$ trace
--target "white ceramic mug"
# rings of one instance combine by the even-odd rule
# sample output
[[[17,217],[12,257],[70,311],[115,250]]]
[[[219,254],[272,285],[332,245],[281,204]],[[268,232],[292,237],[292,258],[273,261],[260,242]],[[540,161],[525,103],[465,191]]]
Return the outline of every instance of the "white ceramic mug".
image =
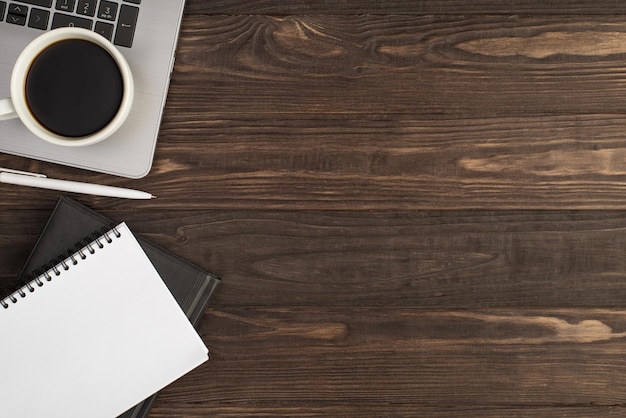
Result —
[[[52,30],[41,35],[32,41],[20,54],[13,67],[10,85],[11,98],[0,99],[0,120],[19,118],[30,131],[39,137],[51,143],[64,146],[82,146],[96,143],[110,136],[121,127],[131,110],[134,94],[134,83],[130,67],[123,56],[112,43],[100,35],[85,29],[73,27]],[[98,65],[98,79],[85,81],[74,88],[67,88],[66,84],[56,83],[56,79],[65,79],[57,74],[55,79],[36,82],[30,79],[41,80],[42,76],[36,78],[34,74],[47,74],[46,65],[50,65],[50,61],[43,59],[59,46],[68,50],[67,46],[70,41],[94,49],[94,53],[106,61],[106,66]],[[102,102],[107,102],[107,116],[100,116],[97,110],[93,112],[93,118],[101,118],[96,125],[91,121],[91,127],[87,125],[70,131],[53,127],[55,117],[59,115],[63,116],[65,126],[85,124],[92,118],[84,116],[91,111],[91,104],[98,110]],[[71,73],[75,70],[80,74],[90,73],[82,71],[80,65],[94,65],[89,62],[82,64],[76,55],[86,57],[88,54],[70,54],[66,52],[65,56],[56,56],[56,62],[62,62],[67,68],[66,73]],[[47,91],[42,96],[50,109],[47,115],[42,107],[33,102],[34,92]],[[57,102],[71,103],[75,108],[75,112],[61,113],[62,109],[55,109],[49,104]],[[106,93],[93,95],[97,97],[78,97],[82,91]],[[108,99],[108,91],[115,91],[115,98]],[[100,47],[107,55],[96,51],[93,45]],[[36,89],[31,86],[43,85],[43,89]],[[71,113],[82,115],[72,119]],[[79,41],[89,41],[88,45]],[[117,89],[109,89],[113,84]],[[88,88],[80,88],[86,84]],[[101,66],[107,69],[101,71]]]

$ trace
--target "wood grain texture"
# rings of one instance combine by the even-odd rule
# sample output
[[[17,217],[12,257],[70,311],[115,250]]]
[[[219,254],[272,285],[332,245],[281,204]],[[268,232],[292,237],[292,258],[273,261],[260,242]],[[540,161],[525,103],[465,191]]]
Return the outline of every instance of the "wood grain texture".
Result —
[[[614,350],[621,351],[626,324],[624,311],[579,310],[502,310],[424,311],[412,309],[372,309],[251,308],[247,309],[210,309],[199,332],[210,337],[211,362],[181,380],[177,386],[164,391],[153,411],[153,417],[184,417],[252,415],[303,416],[339,415],[346,416],[500,416],[504,415],[527,416],[616,416],[623,409],[624,361],[614,358]]]
[[[530,14],[553,15],[566,14],[609,15],[626,12],[626,8],[622,1],[615,0],[603,0],[599,1],[581,0],[511,0],[506,2],[489,0],[468,1],[464,0],[416,0],[388,1],[366,0],[333,1],[319,0],[293,0],[288,2],[272,0],[188,0],[187,13],[192,14],[268,14],[272,15],[303,14],[405,14],[409,15],[430,14],[483,14],[487,13],[498,14]]]
[[[189,0],[152,172],[145,179],[131,180],[0,154],[0,166],[45,173],[53,177],[143,189],[160,196],[148,203],[80,195],[77,199],[114,219],[127,222],[134,231],[224,279],[198,327],[211,352],[212,360],[162,391],[149,417],[332,416],[622,417],[626,408],[624,362],[626,334],[626,237],[625,101],[626,5],[610,0],[535,1],[352,1]],[[0,288],[16,276],[58,198],[58,193],[0,184]]]
[[[585,17],[525,18],[492,16],[466,17],[362,16],[241,16],[191,17],[187,20],[172,88],[174,95],[164,122],[164,140],[161,146],[172,169],[183,172],[192,162],[201,165],[203,179],[193,179],[200,189],[220,198],[209,199],[216,206],[261,204],[273,208],[295,208],[311,205],[318,209],[439,209],[522,208],[623,209],[626,181],[622,167],[624,135],[623,21],[619,16],[593,19]],[[187,138],[195,138],[200,131],[207,142],[183,151],[185,157],[177,158],[171,148],[185,146]]]
[[[605,113],[623,109],[619,104],[622,61],[624,33],[622,18],[612,16],[593,19],[575,16],[544,18],[508,16],[430,16],[420,17],[400,15],[368,16],[200,16],[188,16],[184,24],[183,39],[172,86],[174,93],[182,89],[187,93],[175,96],[195,101],[196,111],[226,111],[230,113],[269,113],[407,114],[417,119],[435,116],[460,116],[485,117],[583,113]],[[195,81],[194,91],[184,88]],[[200,75],[206,83],[196,83]]]
[[[359,307],[470,308],[492,307],[496,308],[553,307],[618,308],[624,305],[626,293],[623,283],[626,272],[626,214],[622,212],[431,212],[371,212],[363,211],[329,212],[285,211],[278,212],[224,211],[205,212],[179,209],[164,215],[162,211],[120,210],[99,210],[119,221],[126,221],[134,231],[226,279],[227,284],[219,290],[219,306],[274,306]],[[10,278],[12,273],[17,273],[43,225],[48,211],[27,211],[18,214],[2,211],[3,234],[0,242],[7,256],[0,274]]]
[[[559,306],[582,307],[621,307],[626,299],[626,289],[622,289],[626,266],[623,255],[626,251],[626,219],[621,212],[596,213],[558,212],[553,213],[467,212],[456,213],[368,212],[244,212],[212,213],[183,212],[170,216],[167,223],[148,214],[127,215],[130,226],[135,219],[145,231],[160,231],[161,235],[151,236],[157,243],[180,252],[200,264],[210,266],[218,275],[228,278],[228,285],[220,289],[220,306],[337,306],[485,307],[553,307],[556,299]]]

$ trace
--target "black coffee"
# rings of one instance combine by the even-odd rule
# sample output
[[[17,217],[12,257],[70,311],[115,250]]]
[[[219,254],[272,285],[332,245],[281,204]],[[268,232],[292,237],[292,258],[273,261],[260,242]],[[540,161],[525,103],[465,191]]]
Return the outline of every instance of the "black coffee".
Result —
[[[48,130],[64,137],[78,138],[90,135],[104,128],[115,116],[122,102],[123,84],[121,73],[115,61],[108,52],[99,46],[86,40],[73,39],[59,42],[48,47],[33,61],[26,80],[26,99],[33,116]]]

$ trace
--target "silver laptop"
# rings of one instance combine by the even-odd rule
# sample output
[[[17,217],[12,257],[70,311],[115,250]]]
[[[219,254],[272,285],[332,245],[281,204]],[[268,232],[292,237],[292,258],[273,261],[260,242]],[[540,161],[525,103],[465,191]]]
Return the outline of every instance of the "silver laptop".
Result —
[[[152,164],[163,108],[165,104],[185,0],[0,0],[0,97],[10,97],[9,82],[13,65],[21,50],[33,39],[45,31],[64,26],[77,26],[87,28],[97,32],[111,40],[125,56],[133,73],[135,84],[135,97],[132,111],[123,127],[111,137],[99,143],[83,147],[65,147],[51,144],[39,139],[27,130],[18,119],[0,121],[0,152],[131,178],[141,178],[148,174]]]

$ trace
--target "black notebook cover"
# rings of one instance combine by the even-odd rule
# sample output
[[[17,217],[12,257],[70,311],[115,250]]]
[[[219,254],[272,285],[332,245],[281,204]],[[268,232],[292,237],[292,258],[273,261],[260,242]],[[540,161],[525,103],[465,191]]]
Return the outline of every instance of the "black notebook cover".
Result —
[[[74,253],[76,244],[93,239],[92,235],[115,226],[115,222],[71,198],[63,196],[59,200],[19,276],[18,281],[25,281],[45,270],[45,266],[56,263],[58,259],[67,257],[68,253]],[[220,281],[218,277],[205,271],[183,259],[137,235],[137,240],[176,300],[192,323],[196,323],[204,310],[210,297]],[[157,395],[156,394],[122,414],[119,418],[137,418],[146,416]]]

